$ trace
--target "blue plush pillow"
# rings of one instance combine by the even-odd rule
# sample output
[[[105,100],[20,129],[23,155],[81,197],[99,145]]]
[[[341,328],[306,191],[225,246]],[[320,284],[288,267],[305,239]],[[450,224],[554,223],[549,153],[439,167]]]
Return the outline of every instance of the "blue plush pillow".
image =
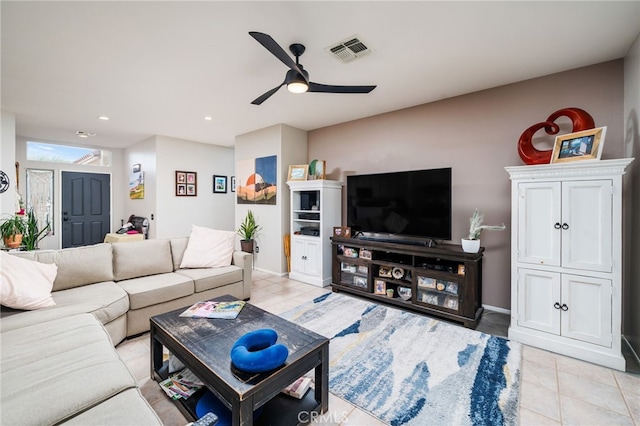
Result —
[[[276,331],[272,329],[260,329],[248,333],[239,338],[233,346],[230,353],[232,364],[238,369],[245,372],[254,373],[258,373],[268,371],[276,368],[282,365],[286,360],[288,356],[288,350],[284,345],[275,343],[278,337]]]

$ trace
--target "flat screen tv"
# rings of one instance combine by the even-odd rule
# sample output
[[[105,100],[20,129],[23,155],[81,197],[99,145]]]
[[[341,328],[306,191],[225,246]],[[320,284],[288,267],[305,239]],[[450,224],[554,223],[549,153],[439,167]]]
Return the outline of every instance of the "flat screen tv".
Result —
[[[351,229],[353,236],[383,240],[386,239],[411,242],[422,240],[430,245],[434,240],[451,240],[451,201],[452,195],[451,168],[434,169],[347,176],[347,224]]]

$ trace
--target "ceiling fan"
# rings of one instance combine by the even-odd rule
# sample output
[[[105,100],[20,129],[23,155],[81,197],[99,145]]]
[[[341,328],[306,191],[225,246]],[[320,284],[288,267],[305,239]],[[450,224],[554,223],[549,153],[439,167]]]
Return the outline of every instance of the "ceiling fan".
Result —
[[[292,44],[288,47],[295,57],[295,62],[278,44],[272,37],[266,34],[258,32],[248,32],[252,37],[262,45],[277,58],[291,69],[287,72],[284,81],[279,85],[263,94],[250,103],[257,105],[261,104],[279,90],[282,86],[287,85],[288,90],[293,93],[315,92],[330,93],[362,93],[362,94],[371,92],[377,86],[349,86],[327,85],[309,81],[309,74],[299,62],[299,57],[305,52],[305,46],[301,44]]]

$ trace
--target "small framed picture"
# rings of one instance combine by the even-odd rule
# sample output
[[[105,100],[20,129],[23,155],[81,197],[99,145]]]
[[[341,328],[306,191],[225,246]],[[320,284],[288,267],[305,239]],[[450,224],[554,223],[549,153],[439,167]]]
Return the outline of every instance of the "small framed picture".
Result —
[[[333,236],[336,237],[342,237],[342,227],[333,227]]]
[[[385,295],[386,295],[386,282],[383,280],[376,279],[374,282],[374,294]]]
[[[348,238],[352,237],[351,236],[351,228],[349,227],[342,227],[343,233],[343,237]]]
[[[360,258],[371,260],[372,259],[372,255],[371,251],[363,248],[361,249],[360,250]]]
[[[343,253],[344,256],[355,258],[358,258],[358,250],[354,248],[349,247],[345,247]]]
[[[392,268],[390,267],[384,266],[380,266],[379,269],[378,275],[381,277],[388,278],[392,278]]]
[[[367,274],[368,272],[368,267],[363,265],[359,265],[358,267],[357,265],[357,271],[358,273]]]
[[[418,276],[418,287],[432,289],[436,288],[436,280],[433,278],[421,276]]]
[[[308,176],[308,165],[290,165],[289,168],[287,181],[306,181]]]
[[[362,288],[366,288],[367,287],[367,283],[366,278],[357,276],[354,276],[353,278],[353,282],[355,286]]]
[[[197,172],[177,171],[175,173],[175,196],[197,196]]]
[[[214,175],[213,178],[213,193],[227,193],[227,177],[225,176]]]
[[[236,192],[236,178],[235,176],[231,176],[230,182],[231,192]]]
[[[460,275],[464,276],[465,274],[465,265],[463,264],[459,264],[457,270],[458,275]]]
[[[141,164],[139,163],[133,165],[133,173],[137,173],[141,171]]]
[[[586,160],[600,160],[606,133],[606,127],[599,127],[578,132],[557,136],[554,145],[551,159],[551,163],[562,163]]]

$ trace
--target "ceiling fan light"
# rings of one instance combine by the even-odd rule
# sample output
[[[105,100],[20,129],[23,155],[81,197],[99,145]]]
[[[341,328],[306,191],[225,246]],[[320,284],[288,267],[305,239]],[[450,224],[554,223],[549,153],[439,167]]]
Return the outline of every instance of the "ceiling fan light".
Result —
[[[303,81],[292,81],[294,82],[290,82],[287,86],[287,89],[292,93],[297,93],[297,94],[306,92],[308,89],[308,85]]]

